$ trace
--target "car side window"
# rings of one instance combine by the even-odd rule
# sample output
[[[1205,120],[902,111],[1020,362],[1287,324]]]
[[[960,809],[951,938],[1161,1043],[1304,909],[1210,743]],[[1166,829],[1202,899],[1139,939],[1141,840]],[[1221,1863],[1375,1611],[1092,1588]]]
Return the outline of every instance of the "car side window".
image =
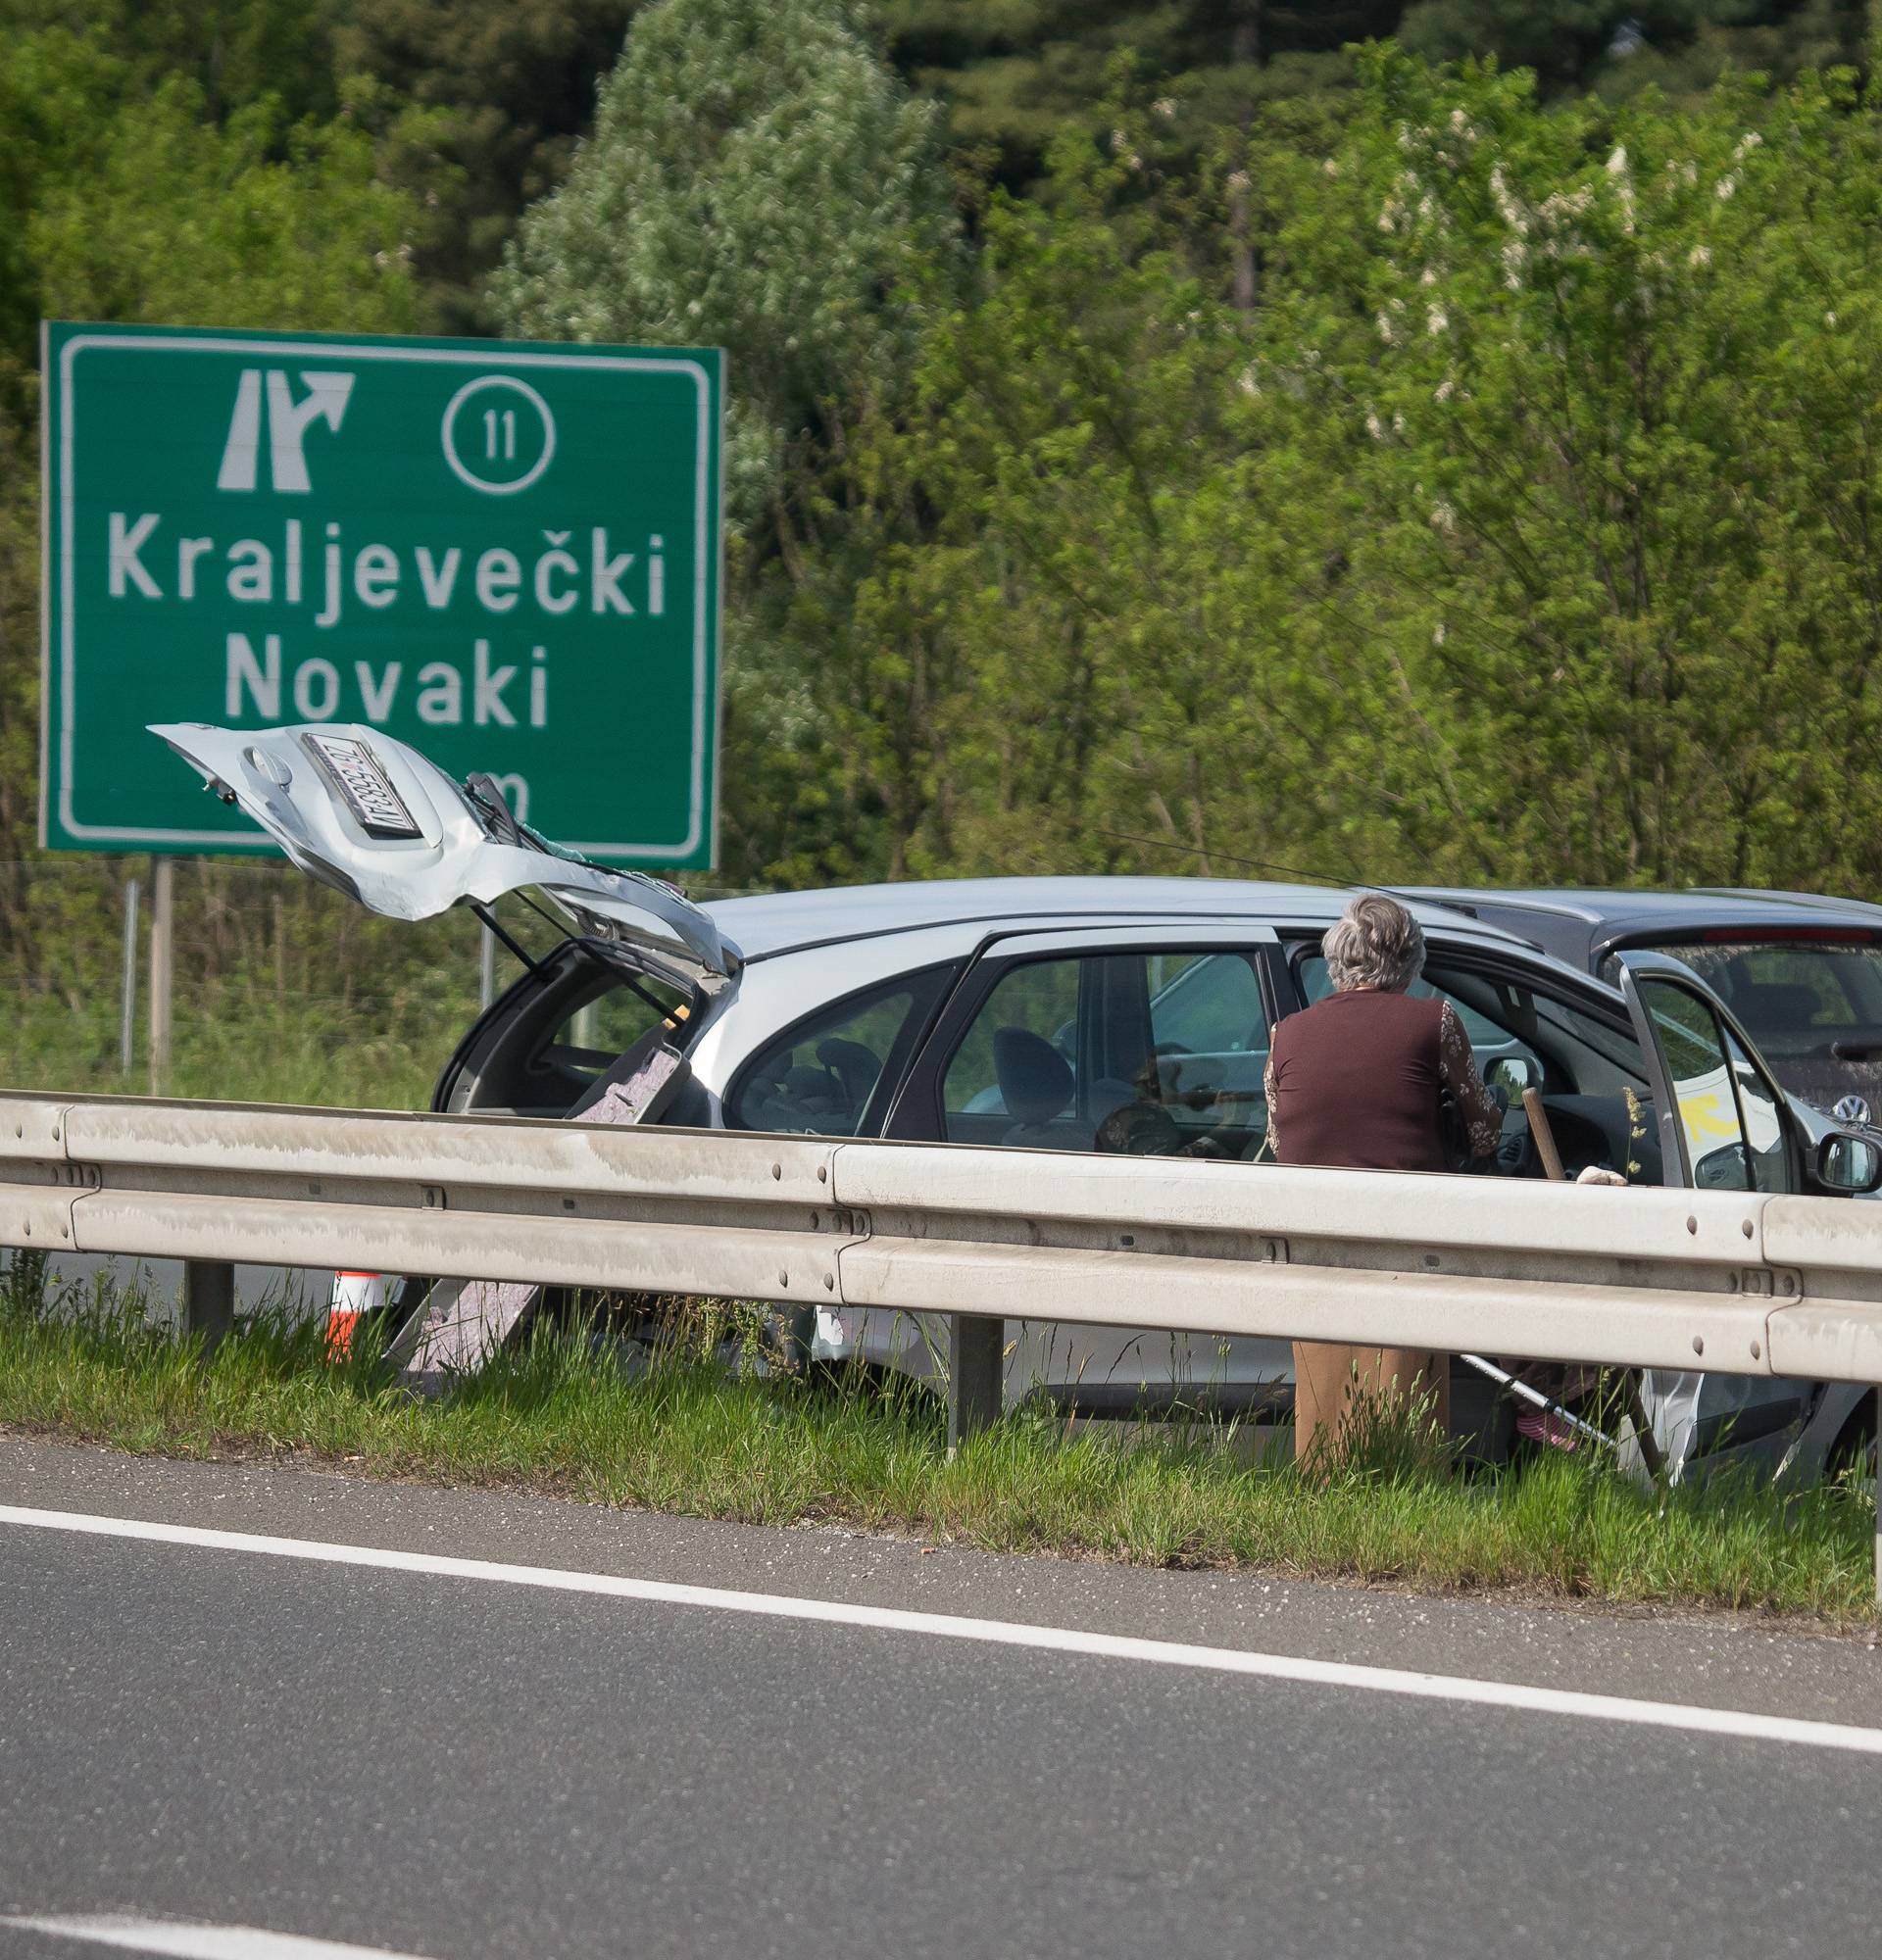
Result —
[[[1266,1115],[1263,1077],[1271,1034],[1254,960],[1242,952],[1213,951],[1151,956],[1149,977],[1151,1034],[1156,1063],[1157,1098],[1177,1127],[1183,1153],[1233,1156],[1249,1155],[1264,1137]]]
[[[1796,1189],[1791,1157],[1787,1145],[1781,1095],[1733,1035],[1721,1026],[1737,1090],[1755,1189],[1767,1193],[1786,1193]]]
[[[742,1069],[725,1102],[725,1119],[730,1126],[772,1133],[858,1136],[879,1133],[888,1097],[946,980],[948,969],[936,968],[906,976],[843,1000],[795,1024],[768,1045]]]
[[[1640,995],[1650,1016],[1665,1062],[1696,1188],[1747,1191],[1754,1188],[1752,1154],[1748,1148],[1725,1032],[1708,1005],[1685,988],[1646,977],[1640,984]],[[1777,1148],[1782,1149],[1782,1131],[1771,1109]]]
[[[943,1102],[949,1141],[1008,1141],[1006,1136],[993,1137],[977,1122],[957,1122],[957,1118],[998,1117],[1005,1126],[1063,1127],[1068,1135],[1078,1119],[1076,1034],[1082,959],[1036,960],[1013,967],[1000,978],[950,1057],[943,1079]]]
[[[1238,949],[1131,952],[1036,960],[1013,966],[999,978],[949,1056],[941,1082],[945,1132],[948,1141],[1131,1154],[1254,1155],[1266,1129],[1263,1077],[1268,1044],[1268,1019],[1253,956]]]

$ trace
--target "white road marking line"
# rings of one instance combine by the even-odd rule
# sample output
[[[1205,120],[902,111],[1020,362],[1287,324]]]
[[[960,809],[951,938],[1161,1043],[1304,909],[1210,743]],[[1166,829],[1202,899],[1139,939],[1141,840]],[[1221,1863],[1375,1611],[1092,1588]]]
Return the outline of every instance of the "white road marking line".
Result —
[[[423,1553],[0,1504],[0,1524],[597,1595],[1186,1668],[1745,1740],[1782,1742],[1867,1754],[1882,1754],[1882,1730],[1823,1722],[1221,1647],[1212,1647],[1116,1635]]]
[[[390,1950],[245,1927],[109,1914],[101,1915],[15,1916],[0,1918],[0,1925],[151,1955],[175,1956],[175,1960],[418,1960],[418,1956],[400,1955]]]

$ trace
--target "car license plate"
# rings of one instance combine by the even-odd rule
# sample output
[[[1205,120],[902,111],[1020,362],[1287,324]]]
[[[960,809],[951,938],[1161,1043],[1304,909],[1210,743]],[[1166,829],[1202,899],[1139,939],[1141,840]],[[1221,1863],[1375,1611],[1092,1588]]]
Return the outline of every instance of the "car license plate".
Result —
[[[301,739],[368,836],[380,839],[409,840],[421,838],[422,832],[366,745],[355,739],[305,732]]]

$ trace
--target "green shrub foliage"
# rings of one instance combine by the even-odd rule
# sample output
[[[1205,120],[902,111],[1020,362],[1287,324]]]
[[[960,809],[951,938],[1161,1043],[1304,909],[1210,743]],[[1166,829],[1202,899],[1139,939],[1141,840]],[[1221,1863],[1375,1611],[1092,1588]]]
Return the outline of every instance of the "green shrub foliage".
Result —
[[[1882,121],[1860,9],[1827,0],[1281,5],[972,0],[565,0],[520,14],[410,0],[226,0],[206,10],[0,0],[0,973],[108,1065],[122,877],[136,864],[33,869],[39,642],[35,329],[40,315],[369,330],[474,330],[726,346],[734,395],[723,885],[1039,869],[1296,870],[1343,878],[1757,883],[1873,895],[1882,873],[1866,806],[1882,778],[1877,688]],[[286,1002],[300,973],[344,1005],[334,1050],[362,1039],[359,1004],[463,988],[464,947],[412,949],[294,901],[191,941],[200,1000]],[[233,920],[241,884],[204,867],[187,884],[209,920]]]

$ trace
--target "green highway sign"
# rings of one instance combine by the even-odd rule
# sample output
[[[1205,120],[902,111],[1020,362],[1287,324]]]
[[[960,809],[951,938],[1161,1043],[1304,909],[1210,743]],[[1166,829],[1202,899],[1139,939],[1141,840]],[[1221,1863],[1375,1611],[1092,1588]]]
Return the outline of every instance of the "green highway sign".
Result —
[[[45,638],[40,832],[49,847],[107,851],[220,852],[272,849],[248,820],[217,804],[146,725],[179,720],[257,728],[298,722],[351,722],[386,729],[459,776],[485,769],[503,785],[520,818],[591,857],[654,867],[702,867],[714,861],[721,552],[720,490],[721,355],[713,351],[49,324],[44,328]]]

